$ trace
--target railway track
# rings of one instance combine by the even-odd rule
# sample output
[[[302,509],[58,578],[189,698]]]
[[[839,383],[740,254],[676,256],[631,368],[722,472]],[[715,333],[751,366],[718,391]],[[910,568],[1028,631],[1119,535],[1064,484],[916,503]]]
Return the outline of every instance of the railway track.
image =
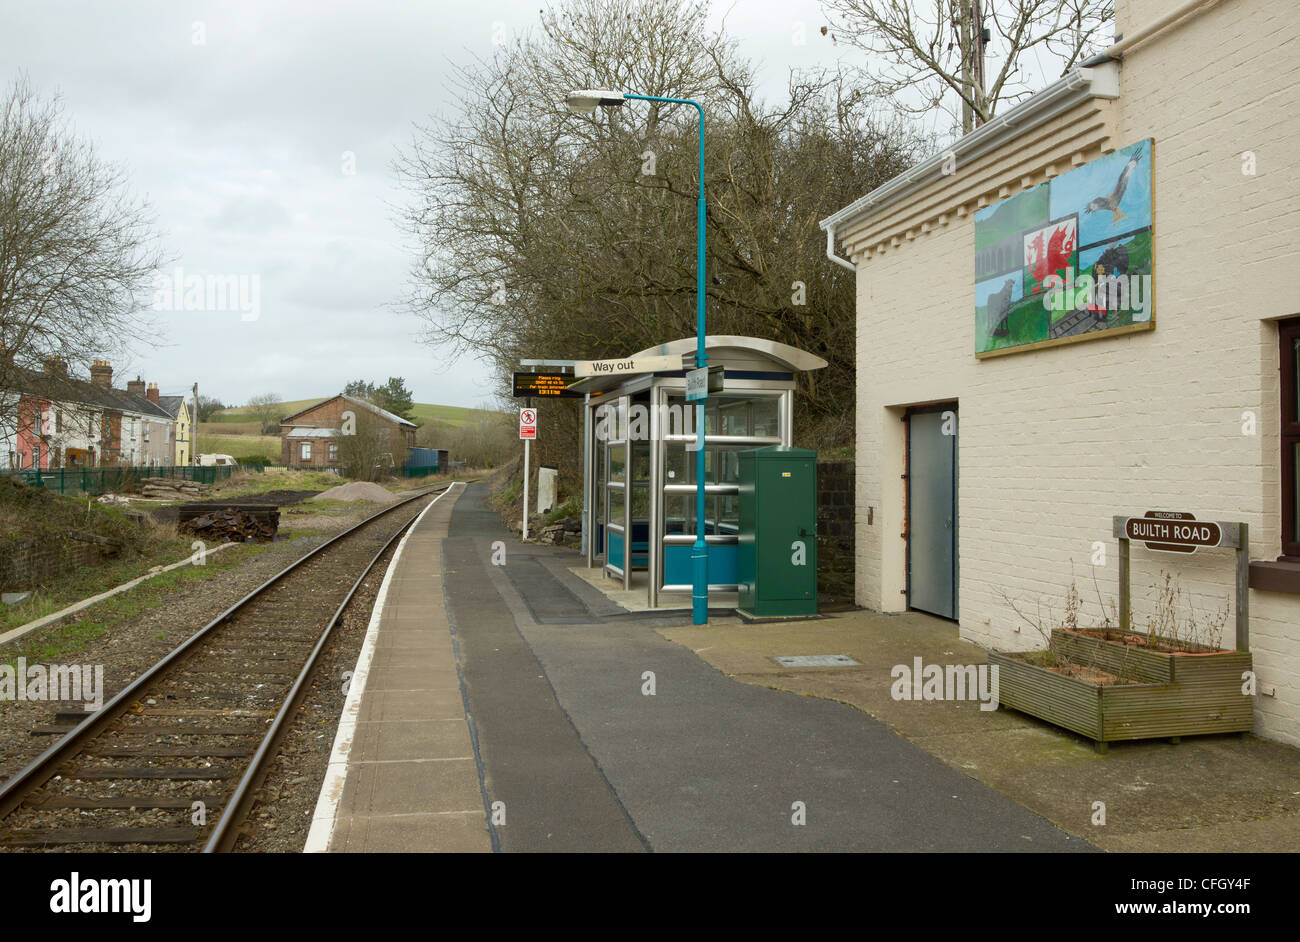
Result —
[[[227,851],[232,849],[268,766],[309,682],[316,660],[359,585],[435,495],[450,489],[451,484],[389,506],[313,550],[257,588],[186,640],[0,787],[0,849],[92,851]]]

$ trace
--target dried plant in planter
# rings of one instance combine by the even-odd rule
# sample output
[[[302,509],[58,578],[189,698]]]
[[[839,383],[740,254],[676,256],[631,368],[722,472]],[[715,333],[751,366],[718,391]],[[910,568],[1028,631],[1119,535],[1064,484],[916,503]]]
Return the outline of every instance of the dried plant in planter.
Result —
[[[1046,603],[1047,617],[1043,617],[1043,601],[1037,600],[1035,615],[1029,615],[1003,590],[998,591],[1002,599],[1020,619],[1033,628],[1043,641],[1044,650],[1019,654],[1021,659],[1064,675],[1078,678],[1100,685],[1134,682],[1134,678],[1127,669],[1127,658],[1122,658],[1118,665],[1101,666],[1093,655],[1077,659],[1070,648],[1053,642],[1053,631],[1059,629],[1104,638],[1115,632],[1118,620],[1117,607],[1112,599],[1109,614],[1097,583],[1094,570],[1093,578],[1100,618],[1096,623],[1080,626],[1080,616],[1083,605],[1076,581],[1072,580],[1067,592],[1061,619],[1054,618],[1052,603]]]
[[[1064,617],[1054,618],[1049,603],[1047,621],[1041,617],[1043,602],[1037,602],[1038,618],[1029,615],[1003,592],[1002,598],[1014,612],[1045,639],[1047,650],[1013,653],[990,652],[989,663],[1000,669],[1000,705],[1034,716],[1092,739],[1100,752],[1112,741],[1247,731],[1253,728],[1253,698],[1243,681],[1254,667],[1250,651],[1223,651],[1218,646],[1229,617],[1229,606],[1204,615],[1189,600],[1184,612],[1183,594],[1175,577],[1162,573],[1163,581],[1155,584],[1159,596],[1144,631],[1120,631],[1115,605],[1108,612],[1098,590],[1101,621],[1089,626],[1080,625],[1081,604],[1073,582],[1066,595]]]

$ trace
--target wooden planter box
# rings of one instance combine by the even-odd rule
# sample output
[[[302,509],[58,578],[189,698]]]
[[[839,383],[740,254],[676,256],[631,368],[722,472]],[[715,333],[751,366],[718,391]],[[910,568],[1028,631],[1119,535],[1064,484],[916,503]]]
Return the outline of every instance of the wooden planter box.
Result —
[[[1055,629],[1050,642],[1052,650],[1075,661],[1138,681],[1104,686],[1061,674],[1006,654],[991,652],[988,663],[999,666],[999,703],[1093,739],[1103,752],[1105,742],[1248,731],[1253,730],[1253,698],[1242,693],[1243,672],[1252,670],[1253,661],[1250,652],[1216,651],[1172,654],[1138,649],[1130,645]]]

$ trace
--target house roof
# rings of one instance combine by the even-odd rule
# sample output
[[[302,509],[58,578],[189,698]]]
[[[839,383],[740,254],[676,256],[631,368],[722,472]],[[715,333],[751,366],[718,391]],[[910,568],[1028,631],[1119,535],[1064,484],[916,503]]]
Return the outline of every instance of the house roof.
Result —
[[[282,419],[280,425],[294,425],[292,420],[323,405],[336,399],[344,399],[353,404],[363,407],[384,419],[396,424],[416,428],[416,424],[400,417],[377,406],[372,403],[343,394],[340,394],[317,402],[310,406]]]
[[[14,386],[25,394],[53,401],[75,403],[99,408],[139,414],[147,417],[173,419],[165,410],[145,397],[124,390],[105,388],[85,380],[15,366],[12,373]]]
[[[184,402],[186,397],[182,396],[159,396],[159,406],[173,418],[177,418],[181,407]]]

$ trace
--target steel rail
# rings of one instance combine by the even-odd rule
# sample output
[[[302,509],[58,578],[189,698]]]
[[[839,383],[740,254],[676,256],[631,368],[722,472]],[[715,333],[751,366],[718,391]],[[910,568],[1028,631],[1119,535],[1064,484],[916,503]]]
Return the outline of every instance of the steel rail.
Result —
[[[254,589],[184,641],[124,688],[99,710],[94,712],[0,787],[0,819],[4,819],[36,788],[43,784],[53,774],[58,763],[74,757],[92,734],[120,715],[134,700],[137,694],[177,662],[192,653],[199,643],[251,601],[261,595],[285,577],[335,544],[382,517],[438,490],[431,489],[383,509],[321,544]]]
[[[203,849],[203,853],[222,853],[232,851],[239,837],[239,827],[252,809],[255,794],[265,778],[269,759],[276,755],[279,744],[297,710],[320,654],[355,594],[381,557],[414,526],[424,513],[451,490],[451,484],[428,506],[399,529],[374,556],[354,583],[323,631],[234,791],[228,799]]]

